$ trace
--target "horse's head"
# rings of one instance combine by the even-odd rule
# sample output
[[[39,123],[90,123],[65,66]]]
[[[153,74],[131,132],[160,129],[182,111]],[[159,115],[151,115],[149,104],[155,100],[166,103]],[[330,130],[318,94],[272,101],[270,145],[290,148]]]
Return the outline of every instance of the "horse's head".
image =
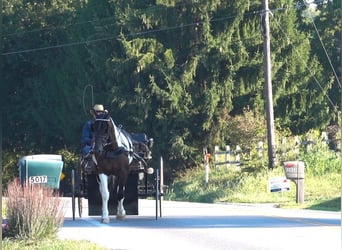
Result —
[[[106,116],[98,117],[94,122],[92,126],[94,143],[93,148],[93,152],[96,154],[102,154],[106,148],[115,143],[115,139],[113,126],[111,118],[107,114]]]

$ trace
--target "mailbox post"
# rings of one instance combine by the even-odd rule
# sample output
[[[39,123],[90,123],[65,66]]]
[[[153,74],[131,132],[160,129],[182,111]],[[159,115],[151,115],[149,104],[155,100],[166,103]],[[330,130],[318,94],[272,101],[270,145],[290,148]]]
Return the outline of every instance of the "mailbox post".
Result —
[[[305,169],[305,165],[303,161],[286,161],[288,162],[284,162],[284,166],[286,178],[294,182],[296,186],[296,202],[299,203],[304,203],[304,189]]]

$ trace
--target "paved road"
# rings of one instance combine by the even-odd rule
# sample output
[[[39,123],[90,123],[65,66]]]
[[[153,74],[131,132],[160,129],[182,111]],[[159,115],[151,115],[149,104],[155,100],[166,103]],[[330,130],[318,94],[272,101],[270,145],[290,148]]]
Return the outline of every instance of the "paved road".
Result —
[[[275,250],[294,250],[311,249],[341,250],[341,213],[331,212],[296,210],[286,210],[264,205],[257,206],[239,205],[225,205],[163,201],[163,217],[155,221],[155,202],[151,200],[139,200],[139,216],[127,216],[124,221],[117,221],[113,215],[110,224],[105,225],[100,223],[100,217],[86,215],[73,221],[69,204],[67,210],[64,224],[59,233],[59,238],[76,239],[86,239],[94,242],[109,249],[152,250],[156,249],[173,250],[193,249],[200,250],[227,250],[231,249],[238,250],[252,249]]]

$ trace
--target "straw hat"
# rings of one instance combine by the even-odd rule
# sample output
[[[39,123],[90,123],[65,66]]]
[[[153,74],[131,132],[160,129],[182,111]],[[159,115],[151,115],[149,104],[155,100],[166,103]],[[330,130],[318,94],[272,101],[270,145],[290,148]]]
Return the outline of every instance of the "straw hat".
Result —
[[[101,104],[95,104],[93,108],[91,109],[90,110],[91,115],[95,115],[95,112],[103,112],[105,111],[103,105]]]
[[[95,104],[93,108],[94,111],[97,112],[104,112],[104,108],[102,104]]]

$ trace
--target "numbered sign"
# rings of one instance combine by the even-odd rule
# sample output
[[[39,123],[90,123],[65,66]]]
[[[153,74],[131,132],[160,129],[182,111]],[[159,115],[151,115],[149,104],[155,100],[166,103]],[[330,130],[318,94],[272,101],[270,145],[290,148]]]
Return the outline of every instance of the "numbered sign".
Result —
[[[45,175],[41,175],[43,176],[30,176],[29,178],[29,182],[32,184],[36,184],[47,183],[47,176]]]

